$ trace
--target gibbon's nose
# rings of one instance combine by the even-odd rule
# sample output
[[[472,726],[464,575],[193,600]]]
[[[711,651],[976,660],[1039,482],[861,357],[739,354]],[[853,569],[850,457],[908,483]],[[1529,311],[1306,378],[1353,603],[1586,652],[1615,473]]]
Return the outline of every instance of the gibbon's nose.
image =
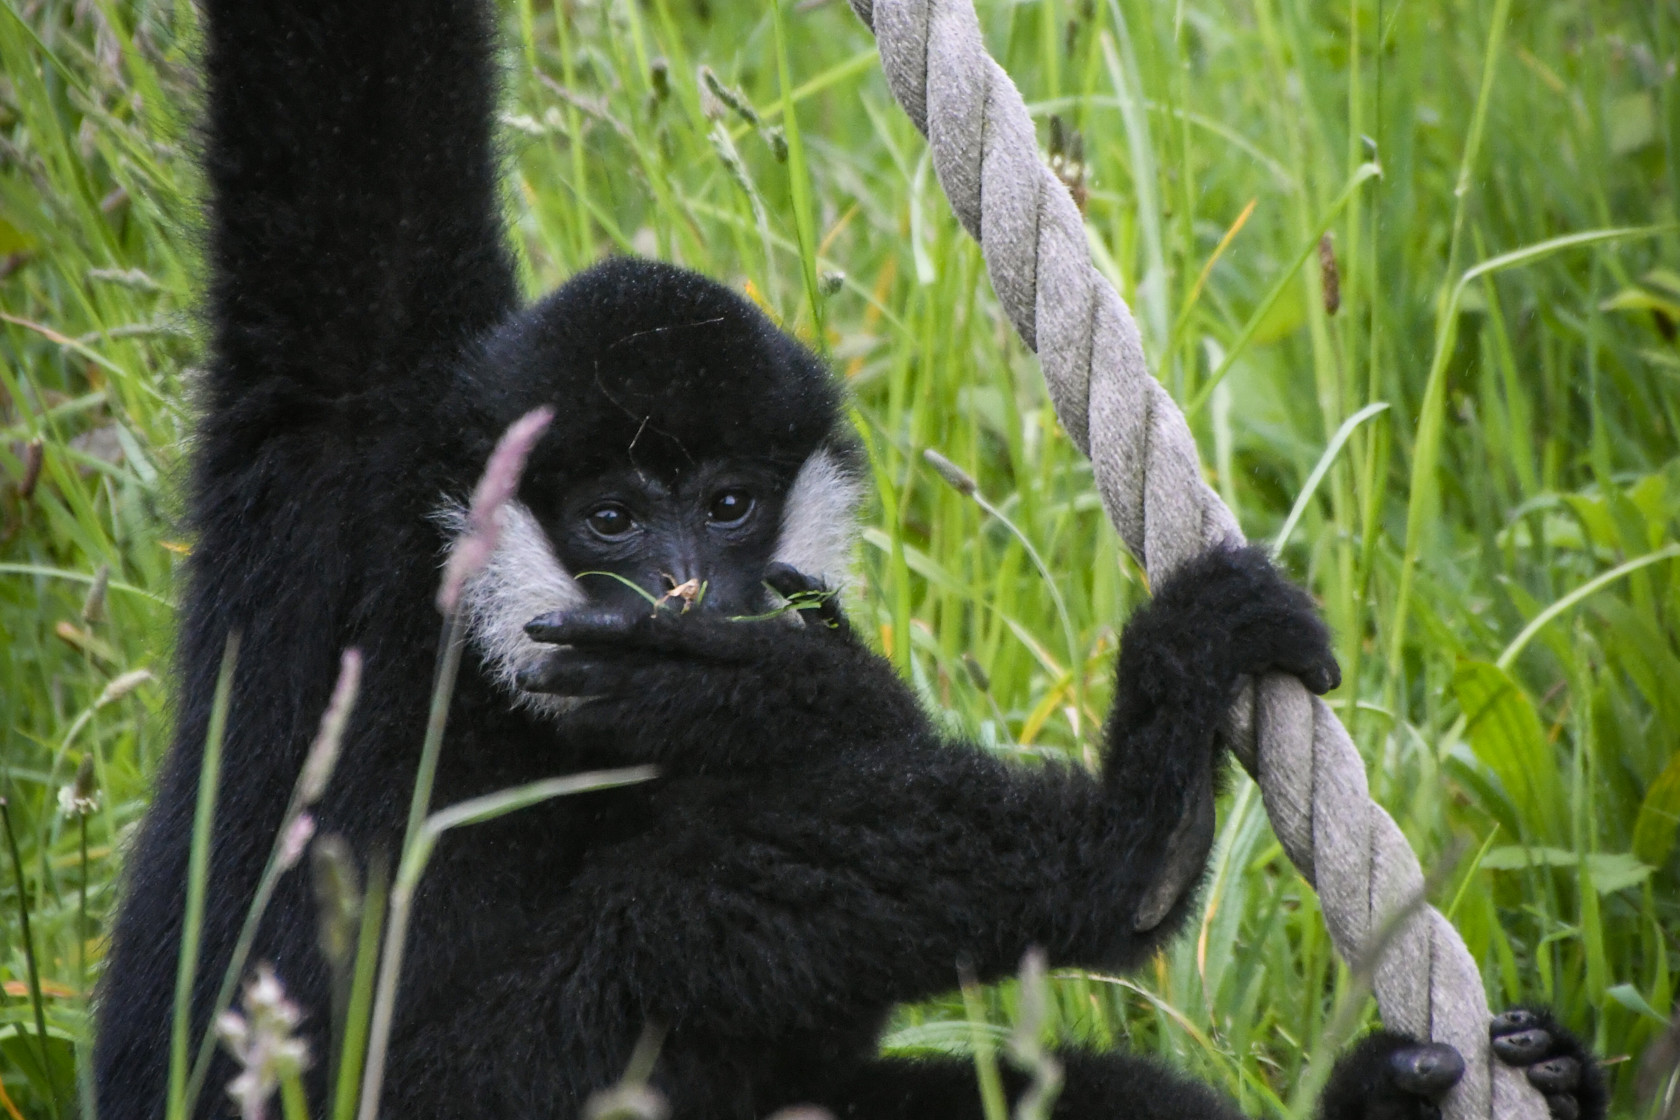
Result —
[[[685,605],[689,608],[711,609],[712,593],[718,590],[710,579],[705,565],[692,547],[684,547],[673,552],[662,571],[662,584],[660,594],[676,605]]]

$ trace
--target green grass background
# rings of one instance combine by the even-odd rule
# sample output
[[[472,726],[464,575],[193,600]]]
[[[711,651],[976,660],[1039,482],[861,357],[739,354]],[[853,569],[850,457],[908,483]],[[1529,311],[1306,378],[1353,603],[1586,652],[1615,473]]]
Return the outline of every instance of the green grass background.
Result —
[[[1619,1111],[1635,1115],[1634,1069],[1672,1012],[1680,945],[1680,347],[1680,80],[1680,3],[1662,0],[981,0],[987,43],[1027,94],[1043,140],[1076,129],[1092,251],[1136,311],[1153,370],[1191,412],[1209,478],[1257,540],[1274,540],[1299,503],[1282,557],[1324,602],[1347,678],[1334,700],[1369,764],[1372,789],[1420,851],[1439,905],[1464,933],[1495,1003],[1550,1001],[1613,1062]],[[746,0],[523,0],[505,5],[507,212],[533,294],[607,253],[633,251],[682,261],[749,291],[789,328],[826,352],[849,385],[875,473],[852,612],[931,704],[995,751],[1094,758],[1118,625],[1145,589],[1098,508],[1089,469],[1055,425],[1034,362],[1001,319],[980,259],[940,197],[923,142],[889,99],[866,32],[841,0],[771,7]],[[53,1113],[35,1037],[43,1021],[65,1114],[128,836],[167,738],[174,569],[191,546],[175,521],[202,330],[193,137],[195,15],[186,1],[5,0],[0,32],[0,771],[17,857],[0,853],[0,1082],[22,1116]],[[1274,842],[1252,783],[1239,775],[1223,804],[1213,870],[1197,925],[1137,977],[1058,976],[1044,1034],[1161,1053],[1220,1084],[1257,1115],[1285,1109],[1310,1057],[1334,1048],[1330,1009],[1350,989],[1307,888]],[[901,1012],[888,1045],[965,1050],[1006,1030],[1018,1009],[1013,984],[969,1002],[991,1027],[976,1031],[958,996]],[[920,457],[932,447],[972,472],[1008,525],[945,485]],[[88,758],[102,801],[85,819],[63,813],[58,793]],[[1332,314],[1318,243],[1328,229],[1340,305]],[[141,668],[155,676],[117,697],[110,683]]]

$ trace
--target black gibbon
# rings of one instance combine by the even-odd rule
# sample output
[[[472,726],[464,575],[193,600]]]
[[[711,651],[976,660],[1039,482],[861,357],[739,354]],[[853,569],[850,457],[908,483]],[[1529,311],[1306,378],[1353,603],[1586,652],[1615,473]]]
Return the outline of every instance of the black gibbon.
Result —
[[[742,622],[784,596],[832,583],[843,571],[862,466],[821,363],[741,298],[700,275],[625,259],[587,270],[545,300],[522,307],[499,220],[490,6],[477,0],[206,0],[206,47],[210,350],[187,498],[194,539],[178,646],[176,737],[135,849],[98,1004],[96,1080],[104,1120],[161,1116],[196,783],[224,642],[239,633],[192,1020],[198,1038],[345,647],[363,650],[362,694],[317,821],[362,854],[394,849],[404,825],[435,663],[439,564],[493,443],[511,421],[542,404],[557,411],[504,518],[501,546],[462,599],[469,646],[434,790],[438,805],[558,773],[654,760],[656,782],[543,804],[443,839],[416,900],[382,1103],[393,1119],[576,1117],[590,1092],[616,1082],[645,1026],[665,1030],[653,1079],[679,1117],[742,1120],[806,1101],[855,1117],[979,1117],[973,1071],[962,1062],[881,1060],[875,1037],[891,1006],[951,988],[960,964],[984,980],[1011,972],[1034,944],[1056,965],[1131,966],[1177,928],[1203,855],[1179,828],[1210,797],[1220,717],[1238,675],[1280,667],[1323,691],[1338,675],[1313,606],[1255,550],[1219,550],[1179,571],[1126,626],[1102,774],[1062,766],[1025,770],[941,735],[888,665],[853,638],[833,604],[799,617]],[[1462,1067],[1452,1050],[1377,1034],[1342,1060],[1324,1100],[1333,1120],[1425,1117]],[[1208,1089],[1135,1057],[1070,1053],[1057,1117],[1230,1117],[1235,1110]],[[330,987],[306,875],[284,877],[254,946],[309,1014],[311,1112],[325,1115]],[[1547,1019],[1508,1022],[1504,1047],[1551,1081],[1559,1108],[1596,1120],[1603,1107],[1587,1056]],[[692,610],[654,612],[616,576],[655,594],[705,584]],[[224,1115],[228,1060],[219,1056],[195,1115]]]

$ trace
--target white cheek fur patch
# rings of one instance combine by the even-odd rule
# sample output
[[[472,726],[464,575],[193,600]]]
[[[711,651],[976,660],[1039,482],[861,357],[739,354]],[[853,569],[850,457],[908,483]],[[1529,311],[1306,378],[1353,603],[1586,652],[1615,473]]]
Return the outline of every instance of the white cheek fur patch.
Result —
[[[461,601],[462,615],[469,639],[495,681],[520,706],[540,713],[558,715],[573,705],[573,699],[523,692],[515,683],[518,671],[555,647],[531,640],[524,632],[525,625],[537,616],[557,610],[582,606],[587,600],[581,588],[555,555],[547,537],[533,514],[521,502],[509,501],[499,513],[501,523],[498,544],[486,566],[465,584]],[[440,512],[440,518],[453,536],[466,532],[466,511],[456,503]]]
[[[829,449],[818,449],[802,465],[784,502],[781,532],[773,558],[791,565],[805,575],[822,578],[830,587],[842,592],[848,589],[852,574],[852,555],[857,535],[857,511],[863,495],[862,483]]]
[[[540,714],[559,716],[575,703],[574,699],[523,692],[515,683],[519,670],[555,647],[529,639],[523,627],[539,615],[586,604],[586,595],[555,554],[546,534],[528,507],[511,500],[498,512],[501,521],[499,543],[485,567],[464,584],[460,608],[469,639],[493,679],[517,705]],[[849,589],[862,483],[829,451],[821,448],[804,462],[786,498],[775,558],[843,593]],[[452,501],[441,508],[437,517],[451,538],[467,532],[466,509]]]

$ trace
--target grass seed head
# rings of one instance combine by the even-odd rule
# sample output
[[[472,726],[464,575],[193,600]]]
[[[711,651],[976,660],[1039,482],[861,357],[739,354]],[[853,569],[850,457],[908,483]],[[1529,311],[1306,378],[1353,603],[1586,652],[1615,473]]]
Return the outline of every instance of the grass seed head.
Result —
[[[923,451],[923,458],[952,488],[965,496],[973,496],[977,491],[977,484],[973,477],[937,451],[929,448]]]
[[[298,863],[314,835],[316,826],[314,817],[308,813],[299,813],[288,826],[282,841],[279,859],[279,866],[281,871],[289,870]]]
[[[101,808],[102,800],[94,770],[92,753],[84,754],[73,782],[60,788],[57,797],[61,813],[67,818],[80,819],[90,816]]]
[[[354,951],[362,905],[362,895],[354,862],[347,842],[337,834],[325,834],[316,839],[310,849],[311,875],[319,922],[318,943],[323,954],[334,967],[344,967],[350,963]]]
[[[141,685],[154,679],[153,673],[145,669],[138,669],[119,675],[107,684],[96,701],[96,707],[102,707],[121,699],[137,689]]]
[[[301,801],[304,806],[314,804],[323,793],[334,769],[341,749],[344,732],[359,689],[362,661],[360,651],[353,647],[344,651],[341,660],[341,670],[322,720],[317,736],[306,758],[299,785]]]
[[[106,601],[111,570],[109,563],[102,563],[97,570],[80,612],[83,622],[90,625],[102,622],[106,619]]]
[[[510,425],[495,447],[472,497],[468,512],[468,531],[456,540],[451,548],[437,600],[438,607],[445,615],[454,615],[465,582],[481,570],[494,552],[499,536],[501,509],[516,493],[529,454],[553,418],[553,408],[544,406],[533,410]]]
[[[1339,271],[1335,255],[1332,235],[1327,231],[1320,239],[1318,245],[1321,279],[1321,288],[1324,309],[1328,316],[1334,316],[1339,310],[1341,303],[1339,279]]]
[[[311,1064],[307,1043],[294,1034],[303,1016],[300,1007],[286,998],[283,987],[269,964],[261,963],[246,986],[241,1000],[243,1012],[224,1011],[216,1021],[216,1033],[241,1070],[226,1087],[243,1120],[263,1120],[267,1104],[284,1079],[298,1076]]]

